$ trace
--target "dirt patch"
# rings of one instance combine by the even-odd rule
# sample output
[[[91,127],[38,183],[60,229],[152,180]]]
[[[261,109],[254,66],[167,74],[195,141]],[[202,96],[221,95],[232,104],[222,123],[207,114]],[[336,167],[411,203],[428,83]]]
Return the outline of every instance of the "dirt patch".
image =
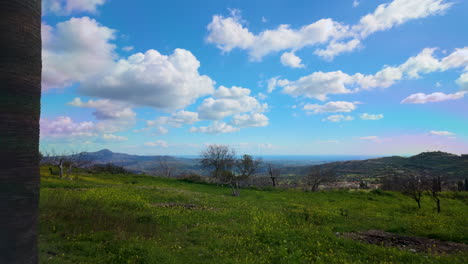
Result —
[[[343,236],[347,238],[367,243],[388,247],[395,247],[408,250],[414,252],[422,252],[436,254],[448,254],[460,252],[468,252],[468,245],[459,243],[451,242],[419,237],[404,236],[378,230],[368,230],[370,231],[356,232],[344,233]]]
[[[171,208],[182,208],[190,210],[214,210],[214,208],[209,207],[201,205],[192,204],[180,203],[173,203],[170,202],[166,203],[157,203],[151,204],[156,207]]]

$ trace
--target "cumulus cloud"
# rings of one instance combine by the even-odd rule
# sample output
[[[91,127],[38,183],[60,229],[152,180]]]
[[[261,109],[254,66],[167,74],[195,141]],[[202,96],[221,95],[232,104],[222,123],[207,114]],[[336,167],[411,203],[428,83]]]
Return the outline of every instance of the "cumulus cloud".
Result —
[[[350,112],[354,111],[357,107],[355,102],[337,101],[333,101],[327,103],[323,105],[315,104],[308,104],[304,105],[303,109],[307,111],[311,112],[315,114],[322,113],[327,113],[346,112]]]
[[[106,142],[120,142],[127,141],[128,139],[127,137],[114,135],[115,134],[103,134],[102,136],[102,140],[104,140]]]
[[[426,74],[439,71],[445,71],[457,68],[464,68],[464,72],[456,82],[463,89],[468,89],[468,51],[468,47],[455,49],[453,53],[441,59],[434,57],[435,48],[424,48],[418,55],[411,57],[405,62],[397,66],[386,66],[381,70],[373,74],[366,75],[361,73],[356,73],[351,75],[340,71],[324,72],[318,71],[293,81],[276,77],[272,80],[273,87],[283,87],[283,92],[295,97],[302,96],[308,98],[315,98],[322,101],[327,99],[327,95],[332,94],[343,94],[355,92],[362,90],[368,90],[378,88],[387,88],[399,81],[407,79],[415,79],[420,78],[422,74]]]
[[[194,112],[186,111],[182,110],[174,113],[170,116],[162,116],[155,120],[150,120],[146,122],[147,126],[150,127],[156,126],[169,125],[175,127],[180,127],[186,124],[193,124],[199,121],[198,113]]]
[[[363,120],[379,120],[384,118],[384,115],[382,114],[372,114],[364,113],[360,115],[360,118]]]
[[[339,114],[337,115],[333,115],[329,116],[326,118],[322,119],[322,121],[335,122],[347,121],[351,121],[355,119],[353,117],[348,115],[349,116],[346,116]]]
[[[383,31],[402,24],[408,21],[427,17],[433,15],[443,14],[447,9],[451,7],[452,3],[448,3],[444,0],[395,0],[390,3],[380,4],[372,14],[368,14],[361,18],[358,24],[352,27],[352,30],[362,37],[366,37],[369,35],[378,31]]]
[[[72,13],[84,12],[95,13],[98,6],[103,5],[107,0],[42,0],[42,9],[44,14],[51,13],[58,15],[68,15]]]
[[[60,116],[53,119],[41,118],[40,123],[40,135],[42,139],[53,138],[57,139],[60,138],[88,137],[96,136],[96,130],[94,122],[82,122],[78,123],[73,121],[70,117],[66,116]]]
[[[424,18],[430,16],[442,14],[453,5],[443,0],[395,0],[388,4],[382,4],[377,7],[374,12],[363,16],[356,25],[345,25],[328,18],[319,20],[310,24],[294,29],[284,23],[276,28],[262,31],[258,34],[254,34],[246,27],[246,23],[241,18],[239,11],[231,12],[230,17],[215,14],[207,27],[208,31],[207,42],[215,45],[224,52],[228,52],[236,48],[247,51],[251,60],[259,61],[268,54],[285,50],[296,51],[305,47],[324,44],[327,48],[316,50],[316,54],[327,59],[331,59],[339,54],[352,51],[360,46],[360,42],[368,36],[376,32],[387,30],[412,20]],[[354,0],[352,5],[356,7],[360,2]]]
[[[47,90],[53,88],[64,88],[76,82],[83,81],[98,73],[102,72],[110,67],[114,64],[115,52],[115,45],[109,42],[115,39],[115,30],[100,25],[96,20],[87,17],[81,18],[72,18],[67,21],[58,23],[55,28],[46,24],[42,24],[42,42],[43,46],[42,55],[43,62],[42,81],[43,90]]]
[[[297,56],[292,52],[287,52],[283,53],[280,59],[281,63],[285,66],[287,66],[293,68],[304,68],[305,66],[305,65],[301,63],[301,58]]]
[[[239,131],[240,129],[219,121],[214,121],[210,126],[196,127],[194,127],[190,128],[190,132],[193,133],[205,133],[212,134],[227,133],[231,133]]]
[[[182,108],[193,103],[198,98],[212,93],[214,82],[208,76],[199,74],[198,70],[200,63],[190,51],[182,49],[176,49],[173,54],[168,56],[160,54],[157,50],[149,50],[145,53],[138,53],[131,56],[126,59],[121,59],[110,69],[99,77],[87,80],[80,88],[79,91],[86,95],[125,101],[136,105],[149,106],[169,111]]]
[[[98,120],[121,119],[129,119],[133,120],[136,116],[136,113],[126,104],[121,102],[117,102],[106,99],[92,100],[88,100],[87,102],[83,102],[80,98],[77,97],[72,101],[67,104],[77,107],[90,108],[94,108],[96,111],[93,113]]]
[[[144,143],[145,146],[156,147],[168,148],[169,146],[167,142],[162,140],[158,140],[153,142],[148,142]]]
[[[463,98],[466,93],[466,92],[461,91],[463,92],[459,92],[450,94],[446,94],[441,92],[437,92],[430,94],[419,93],[413,94],[409,96],[401,101],[401,104],[423,104],[433,102],[438,102],[450,100],[455,100]]]
[[[342,41],[334,41],[330,42],[325,49],[318,49],[314,51],[314,55],[315,54],[327,60],[331,61],[336,56],[341,53],[350,52],[361,46],[361,42],[360,40],[355,38],[348,41],[340,42]]]
[[[253,113],[251,114],[236,115],[231,119],[231,124],[238,127],[264,127],[268,125],[269,123],[269,119],[264,114],[258,113]]]
[[[430,135],[443,136],[447,136],[452,137],[450,136],[454,136],[457,134],[447,131],[435,131],[433,130],[429,132]]]
[[[204,100],[198,108],[199,117],[202,119],[211,120],[219,120],[232,115],[248,112],[262,112],[266,110],[268,104],[262,104],[254,97],[250,96],[250,90],[245,88],[237,87],[228,88],[221,86],[214,94],[215,98],[210,97]]]

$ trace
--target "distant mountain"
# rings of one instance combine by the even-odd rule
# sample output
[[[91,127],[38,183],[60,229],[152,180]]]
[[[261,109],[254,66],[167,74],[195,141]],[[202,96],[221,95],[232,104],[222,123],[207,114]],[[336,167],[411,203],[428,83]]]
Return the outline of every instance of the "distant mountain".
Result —
[[[272,161],[264,160],[265,163],[271,163],[280,168],[282,176],[296,177],[306,175],[312,167],[317,166],[321,168],[334,171],[339,178],[352,181],[364,179],[371,180],[377,180],[383,177],[394,174],[400,171],[415,170],[421,171],[428,170],[445,175],[451,180],[463,179],[468,177],[468,155],[464,155],[460,156],[448,153],[438,151],[436,152],[424,152],[414,156],[408,157],[394,156],[361,160],[340,161],[327,163],[318,165],[296,165],[287,160],[277,161],[279,160]],[[112,163],[116,165],[122,166],[131,171],[139,173],[156,174],[158,170],[160,161],[167,163],[173,170],[173,174],[184,172],[193,172],[204,175],[209,173],[199,164],[199,159],[193,158],[185,158],[170,156],[147,156],[133,155],[113,152],[107,149],[104,149],[96,152],[84,152],[87,158],[95,164],[99,164]],[[266,166],[263,166],[257,173],[267,175]]]
[[[331,170],[335,172],[339,176],[350,180],[354,180],[366,178],[371,179],[377,179],[389,175],[403,171],[413,170],[420,171],[429,171],[446,176],[450,180],[464,179],[468,177],[468,155],[459,156],[454,154],[437,151],[435,152],[424,152],[414,156],[408,157],[395,156],[355,161],[347,161],[335,162],[319,165],[320,168]]]
[[[160,161],[163,161],[171,167],[175,169],[180,169],[189,171],[194,170],[200,170],[198,160],[194,159],[176,157],[161,155],[151,156],[129,155],[131,154],[117,153],[113,152],[107,149],[105,149],[95,152],[86,152],[82,153],[87,157],[85,158],[95,164],[101,164],[112,163],[116,165],[124,167],[130,171],[151,174],[155,173],[159,167]]]

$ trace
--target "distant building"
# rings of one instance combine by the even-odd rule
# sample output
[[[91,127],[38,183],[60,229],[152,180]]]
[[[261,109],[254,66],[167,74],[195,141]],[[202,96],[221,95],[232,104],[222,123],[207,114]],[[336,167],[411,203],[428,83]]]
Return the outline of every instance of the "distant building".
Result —
[[[468,159],[468,154],[461,154],[461,158],[464,159]]]

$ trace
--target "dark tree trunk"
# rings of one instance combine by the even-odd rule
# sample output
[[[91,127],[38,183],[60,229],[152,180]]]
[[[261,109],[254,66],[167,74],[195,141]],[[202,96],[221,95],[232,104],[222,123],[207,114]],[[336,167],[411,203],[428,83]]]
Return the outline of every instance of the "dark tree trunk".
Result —
[[[437,206],[437,213],[440,213],[441,212],[440,199],[438,199],[436,200]]]
[[[38,263],[37,246],[37,235],[39,188],[39,128],[41,85],[41,0],[0,0],[0,159],[1,163],[0,170],[0,263]]]
[[[418,209],[421,209],[420,200],[416,200],[418,205]]]

